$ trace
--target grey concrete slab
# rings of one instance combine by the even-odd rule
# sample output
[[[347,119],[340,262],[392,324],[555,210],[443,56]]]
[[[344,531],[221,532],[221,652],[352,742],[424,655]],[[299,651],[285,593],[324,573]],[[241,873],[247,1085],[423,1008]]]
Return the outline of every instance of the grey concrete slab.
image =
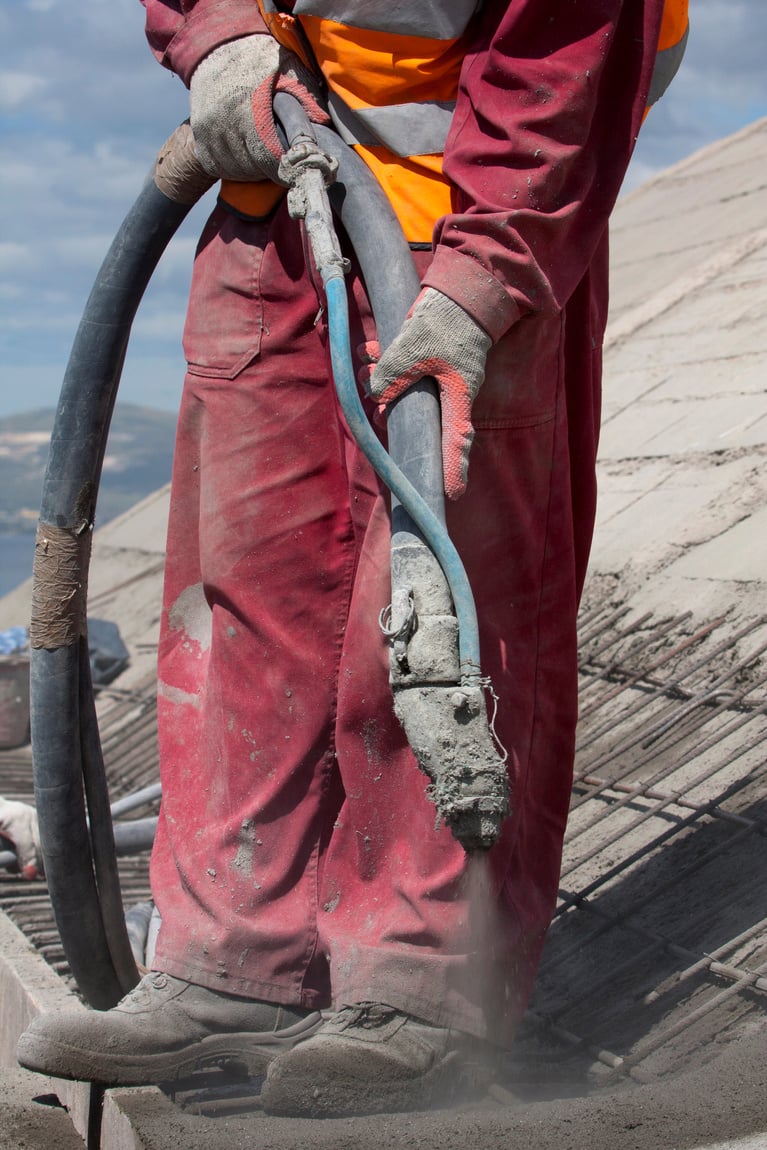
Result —
[[[621,575],[624,587],[633,587],[665,570],[673,570],[683,555],[695,549],[695,562],[689,573],[698,578],[711,578],[703,545],[727,532],[767,500],[767,474],[748,453],[714,461],[702,456],[683,461],[664,458],[642,460],[630,459],[615,463],[603,460],[599,468],[600,495],[590,570],[596,573]]]
[[[103,546],[150,553],[161,557],[165,552],[170,489],[169,485],[149,495],[149,496],[99,530],[98,537]]]
[[[91,1092],[89,1084],[65,1082],[38,1075],[16,1077],[17,1064],[15,1052],[18,1038],[35,1017],[44,1012],[60,1009],[78,1009],[79,1001],[4,913],[0,911],[0,1085],[6,1076],[13,1085],[17,1117],[23,1115],[25,1107],[33,1107],[35,1094],[54,1095],[67,1110],[72,1127],[84,1138],[87,1133],[91,1101]]]
[[[710,361],[736,360],[742,355],[763,355],[767,349],[767,319],[761,313],[761,303],[753,302],[750,307],[759,311],[758,315],[743,315],[739,309],[723,313],[717,322],[697,307],[699,297],[686,299],[668,312],[656,317],[651,317],[653,321],[628,334],[623,345],[616,352],[619,365],[625,369],[630,364],[637,368],[643,365],[672,368],[678,365],[704,364]]]
[[[650,373],[637,372],[621,374],[616,381],[616,390],[621,394],[635,392],[637,398],[683,400],[694,399],[701,395],[759,394],[765,390],[765,358],[767,353],[766,349],[724,358],[713,358],[703,362],[693,362],[655,368],[651,377],[656,381],[643,392],[639,391],[640,384],[634,377],[645,380]],[[631,400],[621,410],[631,405]]]
[[[767,247],[767,227],[750,231],[724,245],[714,245],[689,268],[669,268],[648,297],[612,316],[607,328],[605,346],[606,355],[613,356],[638,342],[651,338],[660,343],[659,337],[653,332],[653,324],[665,319],[678,308],[694,306],[700,294],[717,281],[722,274]],[[666,338],[665,350],[671,353],[683,346],[682,359],[702,358],[689,339],[680,340]],[[634,276],[637,269],[631,268],[624,276]],[[758,303],[758,293],[753,293]]]
[[[716,141],[659,173],[619,201],[619,211],[614,221],[616,234],[630,227],[639,219],[651,220],[669,214],[669,188],[673,188],[674,198],[682,187],[690,187],[701,202],[734,201],[744,194],[758,193],[764,187],[764,168],[763,159],[767,129],[767,119],[763,118],[752,123],[725,139]],[[737,186],[733,188],[733,169],[737,164]]]
[[[713,1144],[709,1144],[704,1150],[764,1150],[767,1145],[764,1134],[760,1133],[758,1134],[736,1139],[729,1139],[723,1142],[718,1142]]]
[[[621,412],[633,407],[640,399],[650,398],[657,394],[659,389],[673,383],[674,371],[666,365],[636,370],[617,370],[613,363],[606,374],[603,383],[602,412],[602,427]]]
[[[721,286],[725,290],[733,283],[750,285],[757,289],[761,289],[764,280],[767,276],[767,249],[762,248],[747,259],[738,263],[727,272],[723,273],[720,280]]]
[[[681,276],[693,272],[711,252],[699,237],[697,241],[682,249],[661,252],[655,251],[650,255],[642,256],[637,252],[623,253],[624,266],[615,268],[613,283],[619,282],[624,286],[611,289],[610,311],[611,323],[621,318],[628,312],[652,299],[661,287]]]
[[[602,430],[622,413],[636,411],[640,403],[657,401],[694,402],[700,398],[716,396],[723,398],[733,395],[755,396],[757,404],[767,385],[767,347],[762,351],[723,358],[674,364],[658,363],[629,370],[617,370],[613,360],[604,382]],[[631,443],[627,443],[626,450],[630,453]]]
[[[600,438],[599,457],[603,460],[639,459],[643,456],[661,456],[668,453],[660,440],[665,439],[668,443],[668,437],[678,429],[677,443],[683,442],[686,438],[685,433],[686,405],[669,402],[663,404],[645,404],[639,403],[624,409],[604,425]]]
[[[756,187],[751,194],[738,195],[737,202],[730,196],[725,200],[721,194],[707,199],[701,192],[704,183],[701,173],[697,173],[686,182],[670,181],[665,190],[668,196],[673,189],[673,209],[648,218],[638,214],[625,237],[643,261],[656,254],[665,260],[669,254],[681,253],[704,240],[710,247],[763,226],[766,221],[764,197],[760,189]],[[722,174],[722,190],[732,190],[732,169]],[[621,253],[616,259],[616,270],[623,266]],[[615,235],[620,237],[620,227],[615,227]]]
[[[690,549],[669,568],[668,575],[688,578],[702,578],[721,581],[754,582],[767,582],[767,506],[710,540]]]
[[[686,401],[660,401],[649,403],[639,403],[615,416],[605,425],[600,442],[600,457],[605,460],[659,456],[681,456],[704,452],[719,452],[730,449],[765,445],[765,418],[767,414],[767,395],[751,396],[734,395],[725,397],[693,398]]]
[[[736,363],[732,365],[734,373],[733,381],[741,392],[763,390],[767,382],[767,367],[764,354],[755,354],[746,356],[740,356]]]
[[[678,470],[678,463],[674,458],[660,456],[645,458],[629,458],[618,460],[598,460],[597,471],[601,483],[607,482],[612,490],[635,489],[644,491],[656,485],[664,479]]]
[[[15,1049],[18,1037],[34,1018],[44,1011],[77,1005],[76,998],[7,916],[0,911],[0,1067],[16,1067]]]
[[[761,352],[767,344],[767,325],[764,320],[759,289],[767,287],[767,275],[764,280],[731,283],[726,289],[717,281],[709,282],[656,319],[653,325],[653,336],[685,342],[687,357],[692,349],[697,358],[708,358],[701,354],[698,340],[701,334],[708,333],[715,338],[729,342],[732,332],[737,332],[739,337],[764,338],[758,346]],[[753,349],[743,347],[741,354]],[[717,350],[716,354],[723,355],[723,351]]]
[[[752,314],[744,314],[737,310],[722,314],[718,322],[700,315],[696,307],[688,306],[680,310],[680,325],[684,323],[687,329],[685,336],[664,331],[660,325],[653,334],[653,339],[667,341],[670,350],[665,360],[670,363],[706,362],[710,359],[736,358],[745,354],[763,354],[767,348],[767,317],[754,314],[752,304]]]
[[[763,119],[729,140],[719,142],[653,179],[619,201],[611,225],[611,263],[612,269],[611,314],[614,319],[622,317],[626,311],[646,302],[673,280],[689,274],[722,248],[767,224],[764,194],[764,155],[767,121]]]
[[[674,491],[672,499],[668,490],[663,486],[627,502],[623,508],[612,515],[604,524],[598,521],[597,536],[592,562],[592,570],[603,573],[620,573],[629,565],[636,570],[649,571],[675,559],[682,546],[676,539],[690,516],[697,516],[710,500],[710,491],[686,489]]]
[[[40,1078],[19,1068],[7,1069],[0,1070],[0,1150],[83,1150],[84,1142],[74,1126],[68,1111]]]
[[[638,226],[644,227],[668,218],[670,201],[679,206],[678,221],[681,228],[685,228],[687,210],[692,206],[700,210],[735,214],[740,203],[746,199],[758,198],[763,194],[764,182],[763,145],[767,130],[762,122],[759,132],[755,132],[737,150],[730,139],[729,144],[738,154],[738,187],[733,189],[733,172],[730,156],[720,150],[714,168],[707,168],[703,154],[699,153],[695,165],[683,170],[666,169],[662,175],[630,193],[624,200],[619,201],[619,213],[615,216],[612,230],[615,237],[621,238]],[[743,148],[749,153],[743,157]]]

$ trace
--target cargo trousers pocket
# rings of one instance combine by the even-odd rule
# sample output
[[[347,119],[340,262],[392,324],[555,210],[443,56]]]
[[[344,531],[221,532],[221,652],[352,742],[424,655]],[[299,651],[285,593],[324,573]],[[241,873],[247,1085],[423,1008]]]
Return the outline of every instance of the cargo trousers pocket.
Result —
[[[245,224],[222,208],[216,208],[201,235],[195,259],[190,296],[183,336],[183,348],[190,375],[232,380],[259,355],[263,325],[263,306],[259,289],[263,252],[268,230],[266,225],[259,223]]]
[[[563,378],[563,323],[560,315],[528,317],[519,320],[501,340],[492,347],[487,360],[485,380],[473,408],[472,421],[476,431],[533,428],[550,422],[554,419]]]

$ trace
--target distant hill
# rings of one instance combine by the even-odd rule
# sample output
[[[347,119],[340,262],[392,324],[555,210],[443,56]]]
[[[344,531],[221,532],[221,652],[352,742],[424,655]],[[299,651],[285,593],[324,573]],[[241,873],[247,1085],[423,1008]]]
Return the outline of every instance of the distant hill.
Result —
[[[150,408],[127,404],[117,404],[111,426],[97,504],[97,527],[102,525],[170,480],[176,423],[175,414]],[[55,410],[51,408],[0,418],[0,532],[33,531],[39,515],[41,492]]]

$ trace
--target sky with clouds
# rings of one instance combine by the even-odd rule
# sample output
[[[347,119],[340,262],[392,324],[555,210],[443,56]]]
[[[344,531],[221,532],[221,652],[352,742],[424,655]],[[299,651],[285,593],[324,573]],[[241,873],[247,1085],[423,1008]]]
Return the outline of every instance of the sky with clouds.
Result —
[[[137,0],[0,0],[0,384],[0,416],[54,405],[74,332],[101,259],[152,163],[158,146],[188,111],[183,84],[156,63],[143,37],[143,9]],[[767,72],[764,61],[767,27],[767,0],[691,0],[691,37],[685,62],[671,89],[645,125],[625,187],[635,187],[658,170],[767,113]],[[210,196],[196,208],[160,263],[137,318],[120,392],[123,401],[175,410],[183,371],[179,341],[196,236],[211,205]]]

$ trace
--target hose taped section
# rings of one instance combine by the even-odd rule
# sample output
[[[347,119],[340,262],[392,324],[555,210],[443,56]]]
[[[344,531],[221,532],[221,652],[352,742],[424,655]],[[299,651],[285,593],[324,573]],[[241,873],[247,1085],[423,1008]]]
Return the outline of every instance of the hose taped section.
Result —
[[[89,568],[92,534],[89,526],[79,531],[40,522],[37,529],[33,569],[33,584],[30,628],[30,646],[34,649],[53,649],[75,645],[86,632],[87,573]]]
[[[191,126],[185,121],[172,133],[158,153],[154,175],[154,182],[158,189],[173,202],[184,205],[192,205],[217,182],[202,166],[197,158]]]
[[[30,656],[32,756],[36,800],[45,868],[55,918],[69,966],[85,1000],[96,1009],[110,1009],[138,979],[125,925],[114,850],[108,798],[90,678],[86,618],[86,597],[91,531],[108,430],[132,323],[147,283],[166,246],[191,207],[173,200],[149,179],[122,224],[100,268],[77,332],[61,389],[41,498],[40,527],[34,572],[34,631]]]

